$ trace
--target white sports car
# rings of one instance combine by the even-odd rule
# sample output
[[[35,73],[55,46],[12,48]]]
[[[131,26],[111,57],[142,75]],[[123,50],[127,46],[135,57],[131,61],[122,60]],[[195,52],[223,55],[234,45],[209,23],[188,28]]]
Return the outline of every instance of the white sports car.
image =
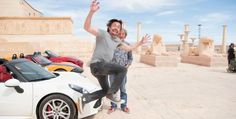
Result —
[[[100,108],[101,104],[98,108],[94,108],[95,103],[102,100],[97,100],[84,105],[82,110],[81,108],[80,99],[83,93],[90,93],[98,90],[101,88],[90,82],[84,77],[77,73],[69,72],[58,72],[52,73],[47,71],[43,68],[25,59],[18,59],[14,60],[0,64],[0,119],[64,119],[74,119],[81,118],[96,114]]]

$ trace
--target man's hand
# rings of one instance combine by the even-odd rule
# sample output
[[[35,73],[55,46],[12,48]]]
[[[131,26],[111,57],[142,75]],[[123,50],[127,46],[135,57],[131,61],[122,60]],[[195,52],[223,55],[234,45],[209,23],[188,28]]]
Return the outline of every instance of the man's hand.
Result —
[[[146,35],[142,37],[142,40],[133,45],[128,45],[124,43],[123,43],[118,47],[128,52],[133,50],[146,43],[150,40],[151,40],[151,39],[150,35],[147,35],[146,33]]]
[[[98,0],[93,0],[91,5],[90,8],[91,13],[92,12],[96,12],[99,8],[99,2],[96,1]]]
[[[146,34],[146,35],[142,37],[142,39],[139,43],[139,45],[142,45],[146,43],[150,40],[151,40],[151,39],[150,35]]]
[[[84,25],[84,29],[88,32],[94,35],[94,36],[98,36],[98,29],[94,27],[91,27],[91,22],[93,15],[99,8],[98,4],[100,3],[96,1],[98,0],[93,0],[91,4],[89,13],[87,17],[86,18]]]

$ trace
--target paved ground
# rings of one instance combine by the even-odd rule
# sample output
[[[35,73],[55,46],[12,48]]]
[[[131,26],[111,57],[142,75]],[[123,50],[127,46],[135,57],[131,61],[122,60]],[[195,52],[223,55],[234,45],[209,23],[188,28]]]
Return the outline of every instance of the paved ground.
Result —
[[[129,70],[128,75],[127,91],[128,91],[128,104],[131,110],[131,114],[127,114],[119,110],[118,110],[111,114],[107,114],[107,109],[109,108],[109,104],[108,100],[104,100],[103,110],[94,116],[85,119],[236,119],[236,73],[227,73],[224,68],[212,68],[187,64],[180,63],[177,68],[163,68],[153,67],[135,62]],[[92,78],[96,83],[96,79],[90,74],[88,67],[85,67],[85,75]]]

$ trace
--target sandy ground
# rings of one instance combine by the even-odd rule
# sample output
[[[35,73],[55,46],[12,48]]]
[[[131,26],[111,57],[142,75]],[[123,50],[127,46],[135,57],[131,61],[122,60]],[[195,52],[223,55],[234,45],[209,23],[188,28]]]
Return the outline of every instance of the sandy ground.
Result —
[[[173,68],[169,67],[152,67],[144,64],[138,63],[136,60],[129,69],[128,76],[127,90],[128,94],[128,106],[132,112],[130,114],[126,114],[120,110],[117,110],[111,114],[107,114],[107,110],[110,106],[109,101],[105,98],[103,107],[101,111],[95,115],[91,117],[87,117],[86,119],[236,119],[236,73],[228,73],[225,71],[225,67],[217,68],[213,68],[194,65],[188,64],[179,63],[177,67]],[[97,82],[95,78],[91,75],[88,67],[85,67],[85,75],[92,79],[93,81]]]

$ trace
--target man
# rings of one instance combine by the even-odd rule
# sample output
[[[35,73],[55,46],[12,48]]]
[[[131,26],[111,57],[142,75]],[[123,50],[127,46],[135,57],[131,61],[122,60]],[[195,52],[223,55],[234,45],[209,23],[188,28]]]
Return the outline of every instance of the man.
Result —
[[[122,66],[125,66],[128,70],[128,68],[131,64],[133,59],[132,54],[132,52],[130,51],[128,52],[123,50],[119,48],[118,47],[115,51],[112,61],[113,63],[118,64]],[[125,85],[127,81],[127,74],[124,78],[124,79],[120,88],[120,98],[126,102],[120,104],[122,105],[120,106],[121,110],[127,113],[131,112],[130,111],[128,107],[127,106],[127,95]],[[127,36],[127,31],[124,29],[122,29],[120,33],[119,37],[122,42],[127,44],[128,45],[130,44],[126,42],[125,39]],[[117,109],[117,104],[116,104],[112,102],[111,101],[111,106],[109,110],[108,108],[108,114],[112,113],[113,112]],[[115,75],[110,75],[109,78],[111,83],[113,82],[115,77],[113,76]]]
[[[235,60],[235,56],[234,52],[235,54],[234,47],[234,43],[232,43],[229,45],[228,54],[228,65],[230,65],[231,60]]]
[[[135,49],[145,43],[151,38],[147,35],[143,37],[141,41],[132,46],[129,46],[121,42],[118,36],[119,33],[122,28],[122,22],[121,20],[113,19],[110,20],[107,25],[107,31],[102,30],[91,26],[91,20],[94,14],[99,8],[99,4],[100,3],[95,0],[93,0],[91,6],[90,5],[90,10],[84,24],[84,29],[96,37],[96,43],[90,66],[91,72],[97,79],[102,89],[102,90],[87,94],[84,94],[80,100],[83,106],[84,103],[88,103],[95,100],[100,99],[105,96],[114,102],[118,103],[122,100],[116,98],[113,94],[118,91],[122,83],[127,71],[127,69],[123,66],[116,64],[111,63],[112,58],[115,50],[118,47],[127,51],[130,51]],[[114,82],[112,83],[110,89],[108,84],[107,77],[110,74],[114,74],[115,78]],[[97,103],[95,103],[94,108],[98,107],[100,101],[97,101]]]

